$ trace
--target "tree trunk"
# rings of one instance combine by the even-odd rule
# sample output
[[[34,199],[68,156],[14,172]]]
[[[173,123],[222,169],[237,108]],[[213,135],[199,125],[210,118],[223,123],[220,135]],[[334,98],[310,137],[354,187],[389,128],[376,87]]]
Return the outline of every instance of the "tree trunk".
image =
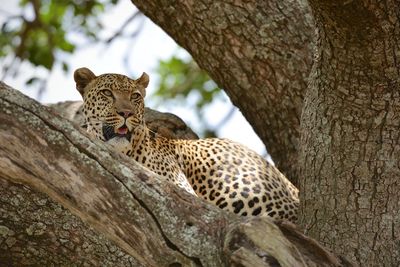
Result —
[[[400,6],[397,0],[373,1],[310,1],[318,32],[316,61],[309,79],[309,88],[306,94],[305,86],[310,63],[312,25],[307,6],[299,2],[264,1],[248,2],[198,0],[194,1],[132,0],[140,9],[192,54],[195,59],[226,91],[261,137],[279,168],[296,183],[296,170],[301,169],[300,176],[302,221],[311,235],[320,239],[327,245],[348,255],[360,265],[375,265],[400,266],[399,223],[400,184],[399,145],[400,106],[399,69],[400,55],[399,30]],[[301,109],[303,114],[300,128],[298,120]]]
[[[315,241],[305,236],[291,224],[274,225],[268,218],[253,218],[245,219],[223,211],[165,181],[159,180],[158,176],[123,155],[109,151],[104,143],[91,140],[77,128],[54,112],[51,108],[42,106],[0,82],[0,249],[0,265],[15,266],[33,265],[40,266],[171,266],[352,266],[347,261],[330,253]]]
[[[307,6],[302,0],[280,1],[235,1],[231,0],[221,1],[205,0],[189,1],[141,0],[131,0],[139,9],[172,36],[175,41],[189,51],[200,67],[204,68],[219,86],[223,88],[233,102],[241,111],[265,144],[276,165],[291,180],[297,185],[297,163],[300,133],[299,126],[304,93],[307,86],[306,79],[311,68],[313,41],[312,35],[313,31],[311,18]]]
[[[398,1],[347,1],[325,1],[311,0],[311,4],[318,29],[317,55],[311,76],[309,90],[306,96],[302,120],[303,137],[302,144],[301,200],[303,215],[303,225],[306,225],[307,233],[323,242],[327,246],[346,255],[361,266],[400,266],[400,214],[399,210],[400,196],[400,163],[400,83],[400,6]]]

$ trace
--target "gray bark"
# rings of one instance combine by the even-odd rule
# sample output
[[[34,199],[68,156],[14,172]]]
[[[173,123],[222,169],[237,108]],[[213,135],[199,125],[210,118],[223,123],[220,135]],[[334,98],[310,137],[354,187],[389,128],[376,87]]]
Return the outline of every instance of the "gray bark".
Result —
[[[400,64],[400,5],[398,1],[324,1],[310,0],[318,29],[317,55],[311,76],[309,90],[306,96],[302,120],[303,137],[302,146],[301,198],[303,223],[306,227],[307,233],[316,238],[335,251],[339,251],[361,266],[400,266],[400,214],[399,210],[400,196],[400,167],[399,163],[400,153]]]
[[[194,1],[132,0],[141,10],[192,54],[194,58],[227,92],[234,104],[238,106],[264,142],[279,168],[300,187],[302,223],[310,235],[320,240],[335,251],[340,251],[362,266],[400,266],[399,225],[400,221],[398,207],[400,202],[399,189],[399,118],[400,6],[397,0],[373,1],[335,1],[309,0],[318,33],[316,44],[318,50],[307,90],[305,86],[311,64],[310,59],[313,29],[308,8],[303,2],[261,1]],[[303,114],[299,125],[300,112]]]
[[[127,254],[102,234],[97,232],[87,224],[44,194],[31,189],[25,185],[12,182],[0,176],[0,266],[118,266],[142,266],[133,257]]]
[[[274,225],[268,218],[257,218],[243,219],[227,213],[195,197],[164,181],[159,180],[157,176],[125,156],[112,152],[102,143],[92,141],[77,127],[55,113],[51,108],[45,107],[0,82],[0,180],[1,184],[0,229],[0,263],[11,265],[73,266],[77,265],[98,266],[99,262],[107,266],[299,266],[352,266],[347,261],[330,253],[315,241],[305,236],[291,224]]]

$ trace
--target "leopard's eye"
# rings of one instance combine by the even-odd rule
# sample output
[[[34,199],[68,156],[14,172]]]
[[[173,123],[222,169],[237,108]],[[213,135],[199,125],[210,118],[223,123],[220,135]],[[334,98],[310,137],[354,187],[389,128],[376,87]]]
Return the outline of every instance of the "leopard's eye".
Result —
[[[131,96],[131,100],[136,100],[140,98],[141,96],[142,95],[138,92],[134,92]]]
[[[111,91],[107,89],[102,90],[100,92],[104,95],[110,97],[113,95]]]

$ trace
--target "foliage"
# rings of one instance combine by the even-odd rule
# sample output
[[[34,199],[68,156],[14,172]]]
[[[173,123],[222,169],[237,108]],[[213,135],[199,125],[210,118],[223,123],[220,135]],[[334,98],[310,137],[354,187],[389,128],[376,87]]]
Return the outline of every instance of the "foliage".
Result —
[[[72,53],[77,45],[67,38],[67,32],[76,31],[92,39],[96,39],[96,32],[102,27],[96,16],[104,10],[106,4],[115,4],[118,0],[103,1],[105,2],[75,0],[71,1],[63,0],[59,1],[45,0],[41,1],[37,0],[24,0],[19,3],[23,14],[8,17],[1,26],[0,45],[0,56],[4,56],[12,54],[20,60],[27,60],[35,66],[41,66],[49,70],[52,68],[56,59],[56,53],[61,52]],[[33,10],[33,18],[30,19],[28,15],[24,13],[29,13],[29,10]],[[64,63],[64,68],[68,70],[68,65]]]
[[[84,40],[89,40],[93,42],[97,40],[97,32],[102,28],[98,14],[99,16],[109,5],[116,4],[118,0],[106,0],[102,1],[88,0],[75,0],[71,1],[63,0],[21,0],[19,4],[19,10],[11,11],[1,10],[2,19],[0,39],[0,57],[3,61],[2,80],[10,73],[14,71],[13,75],[18,74],[18,69],[21,62],[29,62],[35,68],[41,69],[48,72],[52,70],[56,63],[60,64],[65,72],[69,71],[69,66],[64,57],[60,56],[62,53],[67,54],[73,53],[78,45],[78,37],[75,41],[71,40],[70,33],[74,33],[77,37],[82,36]],[[37,87],[38,91],[38,99],[40,95],[46,88],[47,78],[36,76],[31,77],[26,77],[26,86]],[[15,12],[20,12],[20,14],[12,14]],[[46,77],[50,75],[43,75]]]
[[[187,97],[194,90],[198,91],[202,96],[196,104],[196,107],[201,108],[210,103],[220,92],[220,88],[210,78],[205,72],[200,69],[193,59],[185,60],[176,56],[174,56],[169,59],[164,61],[160,61],[158,72],[160,76],[160,80],[159,87],[156,93],[157,96],[164,96],[170,99],[173,99],[179,96]]]
[[[195,63],[191,57],[185,59],[185,58],[176,54],[176,55],[167,60],[160,61],[157,71],[160,77],[156,92],[155,91],[153,99],[158,100],[158,105],[165,105],[178,106],[189,105],[194,108],[194,113],[202,126],[202,131],[201,135],[208,137],[216,136],[215,129],[210,125],[208,125],[204,113],[208,105],[215,101],[226,99],[222,91],[208,75]],[[193,103],[188,103],[188,99]]]

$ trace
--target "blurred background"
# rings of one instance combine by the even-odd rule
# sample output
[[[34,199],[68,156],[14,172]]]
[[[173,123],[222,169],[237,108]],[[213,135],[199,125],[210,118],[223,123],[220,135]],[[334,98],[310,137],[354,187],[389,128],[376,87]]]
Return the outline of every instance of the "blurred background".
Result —
[[[137,79],[144,71],[150,75],[150,84],[147,90],[146,106],[161,111],[174,113],[181,118],[201,137],[219,137],[228,138],[239,142],[266,156],[265,147],[237,108],[233,106],[226,94],[197,65],[186,51],[180,47],[161,29],[144,16],[129,0],[104,0],[100,1],[84,0],[10,0],[1,2],[0,11],[0,70],[1,80],[31,97],[43,103],[52,103],[69,100],[82,100],[76,90],[73,78],[73,70],[84,66],[90,68],[96,75],[109,72],[123,74]]]

